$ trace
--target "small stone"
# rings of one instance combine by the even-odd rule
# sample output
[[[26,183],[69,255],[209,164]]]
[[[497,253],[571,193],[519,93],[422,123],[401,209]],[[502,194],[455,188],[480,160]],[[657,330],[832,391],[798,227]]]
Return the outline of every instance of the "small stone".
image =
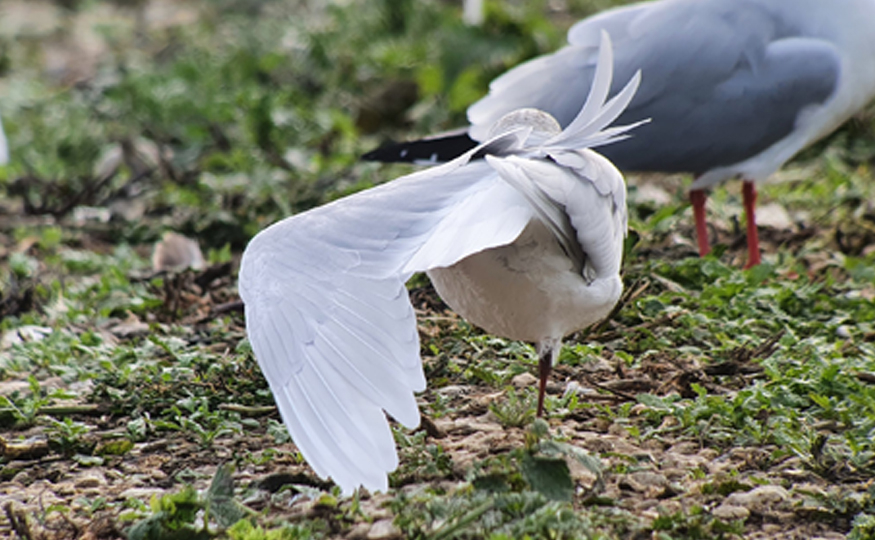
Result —
[[[712,515],[723,520],[744,520],[748,518],[751,512],[746,508],[742,506],[738,506],[724,502],[724,503],[719,506],[712,511]]]
[[[33,475],[30,471],[26,470],[22,470],[15,474],[10,482],[23,486],[29,486],[33,481]]]
[[[204,258],[197,241],[173,232],[166,232],[161,241],[155,244],[152,259],[153,271],[179,271],[189,268],[199,270],[205,267]]]
[[[0,382],[0,396],[8,396],[14,393],[29,394],[30,383],[25,380],[14,380],[12,381],[6,381]]]
[[[369,540],[390,540],[402,537],[401,532],[393,523],[389,518],[375,522],[371,527],[366,537]]]
[[[733,493],[726,499],[725,504],[742,506],[748,509],[756,508],[760,508],[782,502],[789,498],[789,492],[781,486],[766,485],[758,487],[750,491],[741,493]]]
[[[656,497],[663,493],[669,484],[668,479],[662,474],[646,471],[639,471],[628,475],[621,480],[621,484],[631,489],[636,492],[646,494],[647,496]]]
[[[444,397],[457,397],[468,393],[468,389],[462,386],[456,385],[449,385],[438,389],[434,392]]]
[[[530,387],[534,386],[538,384],[538,378],[530,373],[526,372],[518,375],[512,378],[511,382],[514,387],[519,388],[523,388]]]
[[[121,338],[128,338],[147,335],[150,331],[150,325],[139,320],[133,313],[127,320],[114,325],[108,329],[114,336]]]
[[[4,333],[0,339],[0,350],[7,349],[15,345],[31,342],[36,342],[41,341],[51,334],[53,330],[49,327],[38,326],[34,325],[26,325]]]
[[[74,485],[68,482],[62,482],[55,485],[54,492],[58,495],[64,497],[74,495],[77,491],[74,486]]]
[[[704,460],[706,462],[711,462],[716,459],[719,455],[718,451],[712,448],[704,448],[698,452],[697,456]]]
[[[350,540],[364,540],[368,538],[368,534],[371,529],[371,524],[367,523],[358,523],[350,530],[346,537]]]
[[[756,218],[757,224],[766,227],[783,230],[788,230],[793,228],[793,222],[787,210],[781,205],[777,203],[770,203],[762,205],[756,209]]]
[[[575,483],[583,487],[588,490],[592,489],[596,484],[599,479],[597,475],[591,470],[575,459],[568,460],[568,465],[570,474]]]
[[[698,453],[701,449],[701,445],[697,443],[690,441],[685,441],[672,445],[668,451],[668,452],[686,455],[694,455]]]
[[[584,397],[589,396],[597,395],[598,392],[590,388],[582,386],[581,384],[576,381],[569,381],[565,387],[563,391],[563,397],[567,397],[571,395],[575,395]]]
[[[38,437],[32,437],[25,440],[7,440],[0,436],[0,455],[8,460],[19,459],[24,460],[37,459],[49,453],[50,449],[46,440]]]
[[[677,514],[685,510],[684,504],[680,501],[676,500],[667,500],[659,503],[658,508],[660,514],[665,515]]]
[[[148,503],[153,495],[163,495],[165,490],[158,488],[142,487],[136,487],[134,488],[130,488],[120,493],[119,497],[123,499],[138,499]]]
[[[75,478],[74,484],[76,488],[81,489],[95,488],[108,484],[105,478],[101,473],[94,471],[82,475],[76,479]]]
[[[580,369],[588,373],[616,373],[616,366],[603,358],[596,358],[596,359],[582,363]]]
[[[638,509],[638,513],[640,513],[641,517],[648,520],[653,521],[659,518],[660,516],[658,509],[654,508],[650,508],[648,509]]]
[[[667,191],[660,187],[651,183],[643,183],[636,185],[637,189],[632,192],[635,201],[641,203],[651,203],[657,206],[665,206],[671,203],[672,197]]]

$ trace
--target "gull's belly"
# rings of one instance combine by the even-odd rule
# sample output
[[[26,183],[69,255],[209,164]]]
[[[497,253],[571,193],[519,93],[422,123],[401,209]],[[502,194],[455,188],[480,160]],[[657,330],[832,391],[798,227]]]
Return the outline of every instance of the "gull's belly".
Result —
[[[428,273],[441,298],[468,321],[492,333],[506,338],[536,342],[549,338],[560,338],[569,333],[586,327],[606,317],[619,298],[623,285],[618,275],[596,280],[589,284],[573,268],[572,261],[566,256],[553,236],[541,222],[536,220],[531,222],[517,239],[511,244],[487,250],[468,257],[449,267],[432,269]]]

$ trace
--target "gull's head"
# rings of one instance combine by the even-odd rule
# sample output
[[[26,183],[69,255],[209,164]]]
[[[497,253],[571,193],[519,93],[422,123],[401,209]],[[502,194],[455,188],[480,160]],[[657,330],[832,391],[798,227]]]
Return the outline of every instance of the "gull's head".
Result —
[[[562,128],[556,119],[551,115],[541,110],[533,108],[522,108],[506,114],[493,124],[487,137],[490,139],[523,127],[531,127],[533,131],[529,137],[528,142],[533,145],[544,141],[560,133]]]

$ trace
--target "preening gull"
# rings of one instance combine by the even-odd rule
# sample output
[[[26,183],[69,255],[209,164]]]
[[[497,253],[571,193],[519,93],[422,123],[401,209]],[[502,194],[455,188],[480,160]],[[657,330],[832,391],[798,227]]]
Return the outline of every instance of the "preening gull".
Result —
[[[542,412],[545,383],[564,336],[606,317],[623,291],[620,269],[627,223],[625,182],[616,167],[587,147],[620,139],[636,125],[609,128],[632,98],[641,78],[636,73],[614,98],[606,102],[612,79],[611,43],[604,34],[589,96],[578,115],[564,130],[547,113],[527,108],[504,116],[480,145],[446,164],[412,174],[278,222],[258,234],[243,252],[238,287],[245,306],[247,334],[288,430],[302,454],[319,476],[332,478],[346,494],[361,486],[382,491],[388,488],[387,473],[397,468],[398,458],[385,412],[410,429],[419,424],[420,416],[413,392],[425,390],[415,315],[404,284],[414,272],[427,271],[442,298],[462,316],[491,333],[537,343],[540,376],[538,412]]]
[[[727,178],[742,177],[748,236],[748,267],[760,262],[755,216],[756,182],[763,181],[804,148],[828,134],[875,98],[875,0],[659,0],[613,9],[581,21],[569,30],[567,47],[518,66],[491,83],[490,94],[469,108],[470,138],[481,141],[492,123],[507,112],[522,107],[535,107],[550,113],[564,126],[573,119],[592,80],[599,33],[608,30],[614,44],[617,80],[623,80],[639,69],[643,76],[642,86],[618,122],[625,123],[645,118],[653,120],[624,141],[606,148],[601,152],[623,171],[686,172],[697,175],[690,192],[695,217],[700,254],[710,252],[705,217],[705,190]],[[369,158],[386,161],[400,160],[402,150],[408,161],[432,158],[443,161],[466,148],[464,133],[374,151]]]

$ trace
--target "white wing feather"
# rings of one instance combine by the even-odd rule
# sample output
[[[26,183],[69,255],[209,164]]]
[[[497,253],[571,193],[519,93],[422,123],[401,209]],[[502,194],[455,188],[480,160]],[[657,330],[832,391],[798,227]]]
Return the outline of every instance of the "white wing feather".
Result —
[[[524,200],[483,161],[469,163],[466,158],[412,175],[279,222],[257,235],[246,249],[241,265],[239,288],[246,307],[247,330],[252,346],[295,442],[319,475],[332,477],[346,493],[361,485],[384,491],[387,487],[386,473],[397,467],[397,454],[383,409],[408,428],[418,426],[419,414],[413,393],[425,389],[415,317],[404,283],[414,271],[441,264],[450,264],[472,253],[514,241],[533,215]],[[467,236],[460,236],[459,226],[469,228]]]

